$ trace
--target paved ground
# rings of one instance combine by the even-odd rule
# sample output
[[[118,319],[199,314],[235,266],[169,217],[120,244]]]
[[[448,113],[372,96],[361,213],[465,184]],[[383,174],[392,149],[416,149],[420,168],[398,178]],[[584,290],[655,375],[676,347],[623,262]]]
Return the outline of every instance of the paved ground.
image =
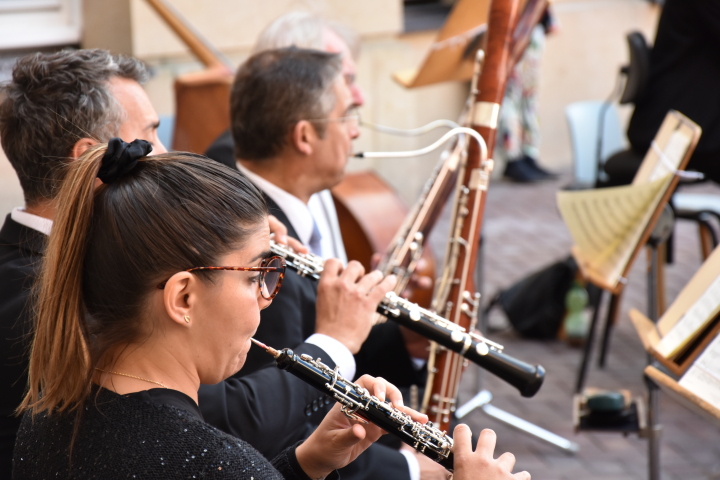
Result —
[[[486,374],[484,384],[494,395],[494,405],[576,442],[582,447],[577,455],[570,455],[501,424],[480,411],[473,412],[466,419],[475,432],[486,426],[493,428],[499,436],[498,451],[512,451],[518,459],[518,468],[530,471],[534,480],[559,479],[647,479],[647,441],[636,436],[624,437],[618,434],[574,433],[571,421],[571,399],[581,351],[558,341],[541,342],[519,339],[511,330],[493,334],[491,338],[504,344],[508,353],[529,362],[542,364],[547,370],[546,380],[540,392],[533,399],[523,399],[512,387]],[[526,186],[495,181],[490,187],[484,226],[486,245],[486,298],[531,272],[567,255],[571,241],[555,207],[555,192],[569,180],[564,179],[556,182]],[[663,479],[720,479],[720,426],[714,425],[663,395],[661,399],[661,421],[664,425],[661,456]],[[587,385],[609,388],[628,388],[637,395],[645,394],[641,374],[646,362],[646,356],[627,315],[628,310],[634,307],[646,312],[645,256],[641,255],[633,268],[622,304],[619,324],[614,333],[607,368],[601,371],[593,364]],[[667,295],[670,302],[700,265],[699,245],[695,225],[681,220],[676,227],[676,263],[667,268]],[[462,398],[468,399],[477,391],[476,371],[469,369],[463,379]],[[436,233],[431,239],[436,252],[443,251],[445,238]],[[494,311],[488,321],[495,326],[507,323],[500,311]],[[691,188],[720,194],[720,188],[702,185]]]

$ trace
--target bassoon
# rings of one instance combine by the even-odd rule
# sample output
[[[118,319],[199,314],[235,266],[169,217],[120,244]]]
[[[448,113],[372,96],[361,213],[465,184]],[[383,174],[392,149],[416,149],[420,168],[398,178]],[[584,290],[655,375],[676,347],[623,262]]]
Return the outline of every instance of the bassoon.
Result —
[[[477,257],[487,190],[493,166],[493,160],[482,154],[476,142],[470,142],[465,166],[459,177],[454,204],[448,246],[445,257],[443,274],[437,285],[432,308],[443,316],[468,331],[472,331],[475,327],[480,306],[479,297],[474,284],[474,273]],[[503,97],[510,63],[514,29],[518,18],[519,0],[493,0],[490,7],[487,35],[487,47],[471,113],[471,126],[484,138],[488,153],[493,151],[498,118]],[[464,367],[465,358],[433,343],[428,364],[428,380],[423,401],[423,410],[440,430],[449,430],[452,413],[455,409],[461,375]]]
[[[423,251],[423,246],[447,202],[454,190],[458,173],[466,162],[468,143],[472,141],[464,134],[444,150],[437,165],[426,183],[419,197],[406,217],[376,268],[386,275],[394,274],[399,278],[394,290],[398,295],[406,288]],[[529,42],[532,29],[540,20],[548,5],[548,0],[528,0],[525,5],[514,26],[509,50],[510,58],[504,62],[506,66],[505,74],[509,75],[512,69],[522,56]],[[476,101],[478,83],[481,71],[482,58],[476,56],[468,99],[458,121],[458,125],[469,126],[471,122],[470,114]],[[367,153],[362,153],[355,156],[366,157]],[[502,71],[498,71],[497,75],[502,75]]]

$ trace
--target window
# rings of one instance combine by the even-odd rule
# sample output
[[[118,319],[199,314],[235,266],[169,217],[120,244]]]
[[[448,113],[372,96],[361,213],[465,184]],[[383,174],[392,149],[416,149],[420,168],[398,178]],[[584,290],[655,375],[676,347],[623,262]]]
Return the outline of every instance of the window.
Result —
[[[0,0],[0,50],[13,50],[61,45],[72,45],[80,43],[81,35],[81,0]]]

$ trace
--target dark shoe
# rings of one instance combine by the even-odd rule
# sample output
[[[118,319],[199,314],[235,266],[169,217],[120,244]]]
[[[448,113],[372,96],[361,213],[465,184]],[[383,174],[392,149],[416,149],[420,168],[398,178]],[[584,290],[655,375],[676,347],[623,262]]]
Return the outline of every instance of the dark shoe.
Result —
[[[535,159],[529,156],[525,155],[521,160],[525,163],[543,179],[556,179],[560,176],[544,169],[539,165]]]
[[[503,176],[508,179],[518,183],[533,183],[545,179],[545,177],[540,176],[537,172],[530,167],[527,163],[521,159],[519,160],[513,160],[507,162]]]

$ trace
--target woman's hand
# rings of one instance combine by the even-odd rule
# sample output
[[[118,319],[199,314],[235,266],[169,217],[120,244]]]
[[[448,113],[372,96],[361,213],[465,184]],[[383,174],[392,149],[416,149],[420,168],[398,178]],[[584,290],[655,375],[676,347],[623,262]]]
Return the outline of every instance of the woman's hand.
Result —
[[[313,479],[319,479],[323,478],[333,471],[350,463],[382,435],[386,433],[378,427],[370,423],[362,423],[349,419],[340,409],[340,404],[334,406],[315,431],[307,440],[296,449],[296,454],[299,464],[308,476]],[[427,417],[409,408],[403,406],[402,396],[397,388],[383,379],[364,375],[355,382],[367,389],[371,394],[382,400],[388,399],[394,407],[398,408],[409,415],[415,420],[423,423],[427,422]]]
[[[525,471],[514,474],[511,473],[515,463],[515,456],[508,451],[496,459],[493,458],[494,450],[496,443],[496,433],[489,429],[485,429],[480,433],[476,450],[472,452],[472,441],[470,428],[466,425],[460,424],[454,429],[454,445],[453,449],[454,463],[454,480],[530,480],[530,474]]]

